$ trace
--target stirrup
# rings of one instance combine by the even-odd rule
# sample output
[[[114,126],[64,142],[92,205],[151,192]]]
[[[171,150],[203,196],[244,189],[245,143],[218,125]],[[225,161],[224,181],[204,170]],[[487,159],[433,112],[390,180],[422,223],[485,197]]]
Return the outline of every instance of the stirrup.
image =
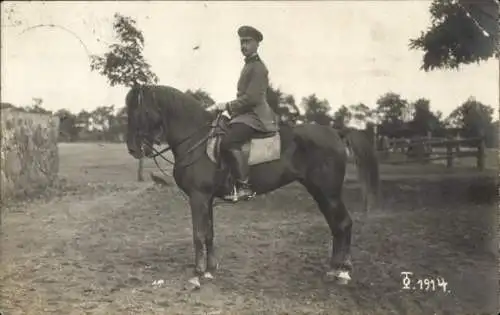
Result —
[[[239,201],[247,201],[251,199],[256,196],[255,192],[249,188],[241,188],[239,189],[235,186],[233,186],[232,194],[224,196],[224,199],[231,202],[235,203]],[[248,191],[251,193],[240,196],[239,193],[243,189]]]

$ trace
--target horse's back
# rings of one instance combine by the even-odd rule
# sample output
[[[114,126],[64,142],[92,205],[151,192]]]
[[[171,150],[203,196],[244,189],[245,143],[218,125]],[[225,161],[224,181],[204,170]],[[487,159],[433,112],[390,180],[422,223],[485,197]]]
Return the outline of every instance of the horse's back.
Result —
[[[317,147],[323,149],[332,150],[336,151],[341,152],[345,151],[345,145],[338,131],[333,128],[332,127],[318,124],[309,124],[303,124],[292,127],[293,133],[300,143],[305,144],[305,145]]]

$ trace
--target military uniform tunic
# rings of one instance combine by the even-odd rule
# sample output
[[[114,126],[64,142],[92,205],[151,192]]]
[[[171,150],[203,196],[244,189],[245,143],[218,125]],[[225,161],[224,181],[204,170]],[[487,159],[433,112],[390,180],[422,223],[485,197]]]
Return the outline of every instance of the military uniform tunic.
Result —
[[[241,72],[237,87],[237,98],[227,104],[227,108],[233,118],[231,119],[230,124],[235,123],[243,123],[261,132],[272,132],[278,130],[278,119],[276,114],[271,108],[267,102],[266,96],[269,82],[268,77],[268,71],[265,65],[260,59],[258,55],[254,55],[245,59],[245,64]]]

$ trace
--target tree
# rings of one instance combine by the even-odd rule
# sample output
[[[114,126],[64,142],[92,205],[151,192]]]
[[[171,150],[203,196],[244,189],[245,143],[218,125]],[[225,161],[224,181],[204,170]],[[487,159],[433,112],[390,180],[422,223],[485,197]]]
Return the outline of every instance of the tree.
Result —
[[[433,112],[430,107],[430,101],[424,98],[420,98],[411,104],[413,108],[413,115],[412,119],[409,123],[412,135],[425,136],[430,132],[431,132],[433,136],[442,137],[446,136],[446,125],[442,118],[442,112],[440,111]]]
[[[85,110],[81,110],[76,116],[76,126],[80,132],[83,131],[88,132],[90,131],[91,119],[91,113]]]
[[[391,137],[400,137],[404,127],[404,122],[407,111],[409,107],[408,105],[408,101],[404,99],[398,94],[392,92],[388,92],[380,97],[377,101],[376,113],[380,122],[379,133]]]
[[[417,135],[424,136],[433,129],[435,123],[434,119],[436,119],[430,109],[430,101],[424,98],[420,98],[412,104],[414,114],[412,119],[410,122],[410,126],[412,130],[412,133]]]
[[[500,122],[500,121],[497,120],[491,124],[490,132],[486,133],[491,136],[491,138],[487,138],[486,145],[489,148],[499,148]]]
[[[278,109],[278,114],[280,118],[280,121],[288,123],[292,125],[295,125],[301,117],[300,111],[293,96],[294,95],[287,95],[283,97],[282,101],[283,101],[280,105]]]
[[[118,135],[118,137],[122,137],[121,136],[125,137],[127,132],[127,127],[126,129],[127,121],[127,110],[126,106],[123,107],[117,110],[115,117],[116,125],[116,132]]]
[[[302,105],[305,109],[304,120],[307,122],[314,122],[318,124],[325,125],[332,125],[332,117],[327,114],[330,109],[329,104],[327,100],[319,100],[315,93],[309,96],[302,99]]]
[[[32,97],[33,103],[33,104],[29,106],[26,106],[26,111],[32,113],[44,114],[48,114],[51,115],[52,113],[53,112],[44,108],[43,107],[43,99],[34,97],[33,99]]]
[[[270,83],[267,90],[267,101],[270,106],[275,113],[279,116],[280,121],[285,122],[292,124],[295,124],[300,114],[298,107],[296,106],[295,99],[292,95],[287,95],[278,88],[274,88]]]
[[[22,109],[16,106],[11,103],[7,102],[1,102],[0,104],[0,108],[3,109],[10,109],[19,110]]]
[[[79,130],[76,123],[76,116],[66,109],[60,109],[54,114],[59,117],[60,124],[59,125],[59,141],[68,142],[72,142],[78,140]]]
[[[485,136],[491,127],[493,110],[490,106],[485,105],[471,97],[457,108],[448,116],[447,120],[450,125],[461,129],[460,135],[464,137],[470,137]]]
[[[429,29],[418,37],[410,40],[410,48],[424,51],[423,62],[421,68],[427,71],[437,68],[456,69],[462,64],[467,64],[484,61],[494,56],[498,56],[498,0],[435,0],[431,3],[430,10],[432,21]]]
[[[146,61],[143,55],[143,50],[145,42],[142,32],[136,28],[136,22],[132,18],[123,16],[118,13],[114,15],[115,20],[113,24],[113,28],[116,33],[116,37],[119,43],[109,45],[110,51],[101,56],[91,55],[91,70],[96,71],[107,78],[110,86],[123,85],[129,87],[137,85],[149,85],[158,83],[158,77],[152,72],[151,67]]]
[[[333,127],[338,129],[342,129],[346,128],[350,121],[352,117],[352,113],[350,112],[349,108],[344,105],[342,105],[333,115]]]
[[[118,14],[114,14],[115,21],[113,25],[119,43],[109,45],[110,51],[102,56],[91,55],[91,71],[97,71],[107,78],[110,86],[121,85],[129,87],[140,85],[148,85],[157,84],[158,78],[153,72],[142,54],[145,42],[142,32],[136,28],[136,22],[132,19]],[[138,180],[143,181],[143,159],[139,159]]]
[[[351,113],[351,120],[353,120],[355,124],[365,124],[368,122],[373,122],[374,116],[375,113],[369,107],[362,103],[358,103],[360,104],[351,105],[349,106],[349,110]]]
[[[215,102],[208,92],[201,90],[203,89],[198,89],[194,91],[188,89],[185,93],[192,96],[194,98],[202,103],[203,107],[208,107],[214,104],[215,104]]]
[[[115,121],[114,110],[115,112],[114,105],[109,106],[100,106],[98,107],[90,113],[91,117],[92,125],[93,130],[98,133],[98,140],[115,140],[116,135],[111,135],[111,129],[114,128]]]

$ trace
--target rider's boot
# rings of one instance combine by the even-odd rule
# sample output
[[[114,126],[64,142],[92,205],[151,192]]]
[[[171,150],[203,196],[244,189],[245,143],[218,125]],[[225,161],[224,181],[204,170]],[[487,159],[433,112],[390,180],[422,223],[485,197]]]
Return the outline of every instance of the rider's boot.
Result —
[[[249,182],[249,171],[248,158],[246,154],[241,150],[235,149],[231,149],[228,153],[233,176],[235,176],[235,185],[231,194],[225,196],[224,199],[234,202],[237,202],[243,200],[249,200],[257,194],[251,189]]]

